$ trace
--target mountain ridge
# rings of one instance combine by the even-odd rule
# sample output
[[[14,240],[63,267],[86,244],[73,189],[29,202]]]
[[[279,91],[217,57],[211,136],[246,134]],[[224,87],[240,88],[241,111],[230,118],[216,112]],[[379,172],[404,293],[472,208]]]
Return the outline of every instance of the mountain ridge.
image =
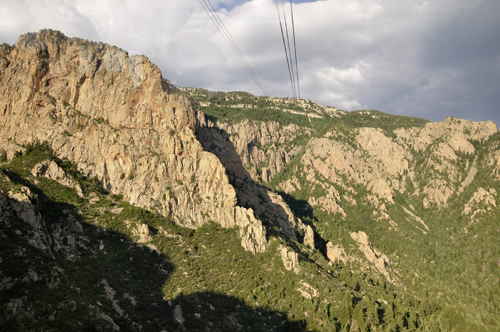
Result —
[[[247,317],[278,330],[460,330],[495,329],[499,322],[494,318],[499,304],[494,294],[498,289],[497,246],[483,247],[499,233],[497,192],[500,188],[499,134],[494,122],[471,122],[450,117],[441,123],[371,111],[344,112],[306,100],[257,97],[241,92],[224,93],[172,86],[145,56],[131,56],[116,47],[69,37],[50,29],[21,36],[15,47],[0,46],[0,149],[6,152],[2,166],[2,232],[12,239],[2,247],[2,253],[28,251],[36,257],[56,257],[58,264],[46,263],[53,276],[60,275],[63,266],[98,266],[104,272],[114,265],[85,259],[87,254],[107,261],[106,247],[117,255],[126,255],[126,247],[148,248],[152,256],[136,255],[147,262],[153,278],[155,301],[168,314],[154,327],[145,322],[156,318],[133,311],[137,303],[148,306],[140,287],[133,286],[135,296],[128,293],[119,276],[103,272],[93,286],[86,285],[72,272],[63,289],[71,289],[77,284],[96,295],[89,299],[77,296],[79,306],[92,306],[88,326],[97,325],[104,329],[142,330],[142,325],[155,329],[192,330],[248,329],[252,324]],[[24,266],[19,273],[11,259],[0,253],[9,268],[2,271],[2,307],[7,318],[0,323],[27,328],[32,310],[42,314],[45,324],[62,320],[46,309],[55,304],[19,293],[27,284],[38,291],[60,287],[33,275],[45,275],[38,267]],[[465,313],[463,309],[479,300],[484,306]],[[244,316],[224,305],[224,301],[243,308]],[[215,309],[223,320],[215,321],[209,313]],[[209,297],[221,297],[213,309]],[[253,309],[268,321],[250,315]],[[57,213],[52,206],[69,205]],[[45,303],[38,309],[32,309],[34,303]],[[229,261],[217,260],[228,255]]]

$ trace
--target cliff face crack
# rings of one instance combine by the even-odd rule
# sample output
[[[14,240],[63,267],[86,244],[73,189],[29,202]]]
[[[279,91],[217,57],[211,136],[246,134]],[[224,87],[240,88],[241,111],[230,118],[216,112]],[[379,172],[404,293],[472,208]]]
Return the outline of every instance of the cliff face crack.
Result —
[[[35,89],[40,90],[41,88],[41,84],[42,80],[47,73],[48,69],[48,64],[45,60],[41,60],[43,61],[39,61],[36,65],[36,68],[33,74],[32,79],[32,84]]]
[[[85,74],[83,77],[81,77],[77,84],[75,88],[75,93],[73,101],[73,107],[76,108],[80,97],[80,91],[81,87],[85,82],[86,78]]]

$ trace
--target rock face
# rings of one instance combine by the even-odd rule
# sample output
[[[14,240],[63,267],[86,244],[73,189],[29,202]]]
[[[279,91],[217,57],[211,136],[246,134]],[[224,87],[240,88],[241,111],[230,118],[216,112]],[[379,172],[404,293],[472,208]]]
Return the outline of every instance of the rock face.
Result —
[[[234,186],[238,200],[244,206],[250,207],[258,216],[267,220],[283,229],[286,235],[292,239],[297,240],[296,230],[302,227],[302,221],[294,215],[288,206],[283,200],[281,196],[267,190],[255,181],[253,177],[247,169],[254,155],[260,155],[259,150],[252,148],[250,143],[245,145],[235,138],[233,139],[236,135],[229,134],[236,129],[225,126],[220,127],[208,120],[206,126],[197,129],[197,136],[205,150],[214,153],[226,169],[230,181]],[[242,137],[247,131],[261,133],[248,122],[244,121],[245,127],[236,127],[241,129],[240,134]],[[272,139],[265,135],[261,138],[265,142]],[[270,129],[264,126],[265,130],[261,128],[265,133],[273,132]],[[242,142],[248,142],[247,138]],[[244,147],[237,147],[240,145]]]
[[[190,330],[193,320],[221,313],[211,305],[200,315],[200,299],[218,293],[212,303],[221,303],[221,289],[246,301],[265,299],[267,316],[285,328],[284,321],[267,309],[285,308],[300,322],[313,322],[308,328],[329,329],[350,323],[353,330],[359,326],[347,317],[367,315],[367,323],[374,323],[381,308],[390,314],[380,327],[388,329],[398,323],[426,325],[425,316],[416,317],[414,307],[401,310],[393,290],[403,290],[410,298],[426,289],[425,281],[436,276],[438,283],[448,282],[450,274],[461,270],[464,260],[458,254],[452,270],[447,268],[449,253],[465,247],[471,257],[476,250],[475,266],[444,290],[444,298],[463,288],[469,301],[482,292],[493,297],[498,252],[473,247],[495,237],[500,173],[500,145],[495,125],[448,118],[441,124],[369,111],[343,112],[303,100],[249,96],[234,91],[236,103],[206,109],[207,116],[200,111],[200,104],[215,106],[197,95],[191,97],[162,78],[160,70],[145,57],[131,56],[116,47],[65,36],[50,30],[21,36],[16,46],[0,45],[0,244],[7,249],[0,253],[0,291],[10,290],[16,297],[1,305],[0,323],[19,312],[59,325],[66,315],[60,315],[62,307],[88,314],[103,324],[95,330],[119,330],[123,325],[139,330],[145,326],[127,319],[135,312],[171,313],[169,328]],[[68,302],[54,311],[52,305],[33,311],[29,301],[33,284],[59,292],[66,287]],[[173,225],[170,221],[194,229],[212,221],[225,228],[235,227],[241,247],[254,254],[266,251],[271,244],[272,252],[252,257],[234,249],[234,237],[219,241],[220,229],[194,232]],[[86,274],[98,270],[104,274],[94,279],[90,306],[76,286],[84,283]],[[384,292],[385,286],[367,278],[369,268],[396,286],[389,292]],[[47,142],[58,158],[48,154],[31,154],[34,142]],[[304,317],[297,316],[292,304],[309,298]],[[243,328],[226,314],[223,327]],[[8,164],[3,162],[24,150],[30,152]],[[369,235],[389,254],[391,259],[372,245]],[[331,309],[341,313],[336,322],[329,320]],[[12,270],[18,256],[26,264]],[[159,285],[164,287],[158,292],[143,291]],[[264,277],[248,276],[247,271],[257,271]],[[463,281],[473,277],[471,291]],[[56,183],[75,189],[79,197]],[[138,209],[122,202],[120,197],[132,204],[146,209]],[[169,268],[169,252],[176,265]],[[81,172],[73,179],[74,169],[69,162]],[[347,295],[341,303],[337,299],[342,292]],[[377,322],[365,329],[380,329]],[[426,316],[442,318],[438,311]],[[158,322],[159,316],[141,321]],[[331,262],[347,262],[342,268]],[[7,275],[4,266],[16,273]],[[145,275],[154,277],[143,283]],[[240,121],[242,112],[249,118]],[[475,281],[484,280],[485,288]],[[70,196],[71,202],[60,202]]]
[[[479,187],[470,200],[465,206],[462,214],[467,215],[472,214],[471,219],[473,221],[477,214],[481,213],[485,213],[492,210],[492,208],[497,206],[496,201],[497,192],[493,187],[488,190],[481,187]]]
[[[239,223],[236,225],[240,226],[240,235],[242,236],[242,240],[241,244],[247,251],[251,251],[252,253],[261,252],[267,250],[266,230],[260,221],[256,219],[253,213],[253,209],[247,209],[236,207],[236,219]]]
[[[314,237],[314,232],[311,226],[309,225],[306,226],[304,241],[304,244],[308,246],[312,249],[316,249]]]
[[[390,282],[395,282],[390,277],[387,268],[390,262],[387,256],[376,249],[372,245],[369,238],[366,233],[359,231],[361,232],[351,232],[350,235],[352,239],[358,243],[359,250],[363,253],[369,262],[375,265],[376,269]]]
[[[76,189],[79,196],[83,197],[82,189],[79,184],[74,181],[71,177],[67,175],[65,171],[61,168],[53,161],[47,160],[36,165],[31,172],[33,176],[38,177],[45,177],[56,181],[62,185]]]
[[[500,180],[500,143],[495,143],[490,149],[487,162],[488,166],[492,167],[492,174],[496,180]]]
[[[295,273],[298,273],[300,270],[298,255],[299,254],[295,252],[284,246],[280,246],[278,249],[280,252],[281,259],[285,268],[288,270],[292,270],[293,269]]]
[[[19,192],[11,192],[6,196],[0,193],[0,221],[3,223],[9,223],[12,217],[17,217],[21,219],[32,228],[29,230],[27,235],[29,244],[34,247],[53,256],[51,248],[54,241],[50,236],[46,230],[44,221],[36,209],[31,203],[31,200],[35,198],[28,187],[21,187]],[[57,248],[61,247],[59,244]]]
[[[138,236],[139,238],[137,242],[142,243],[148,242],[152,240],[152,238],[150,234],[150,231],[147,225],[145,224],[141,224],[133,231],[134,235]]]
[[[248,120],[245,120],[232,126],[226,123],[218,123],[217,126],[230,135],[230,140],[234,147],[234,150],[241,160],[241,164],[247,169],[249,169],[249,174],[254,181],[259,181],[270,182],[274,176],[284,170],[285,166],[298,151],[293,149],[293,146],[285,146],[290,142],[301,136],[311,136],[310,129],[297,126],[293,124],[287,126],[283,126],[275,122],[265,122],[255,123]],[[263,163],[268,165],[261,168],[259,173],[259,168]],[[241,173],[233,172],[229,172],[232,174],[241,175]]]
[[[311,300],[311,299],[319,296],[319,292],[316,288],[305,282],[301,282],[301,287],[296,289],[299,291],[304,298]]]
[[[154,210],[162,215],[172,217],[178,224],[194,228],[212,220],[226,227],[238,226],[250,229],[246,242],[261,241],[248,246],[254,251],[264,250],[265,230],[257,219],[249,221],[246,208],[236,206],[236,192],[226,176],[226,170],[215,155],[205,151],[195,136],[195,129],[206,124],[188,97],[174,92],[157,67],[143,56],[129,56],[126,52],[110,45],[66,37],[59,32],[44,30],[20,36],[15,47],[2,46],[0,72],[0,148],[7,151],[9,158],[22,145],[39,141],[48,141],[57,156],[75,162],[81,172],[90,177],[97,177],[106,189],[116,194],[122,194],[132,204]],[[36,173],[48,166],[49,174],[57,171],[52,164],[38,167]]]
[[[389,225],[391,230],[400,231],[398,224],[388,212],[387,207],[395,204],[395,197],[400,194],[409,194],[419,197],[425,209],[436,207],[440,209],[446,208],[454,194],[459,194],[474,178],[477,167],[469,164],[469,178],[463,176],[463,166],[459,164],[465,155],[475,154],[475,149],[470,141],[484,141],[497,132],[493,122],[474,122],[449,118],[442,123],[424,123],[417,127],[398,128],[391,131],[369,127],[361,127],[342,130],[335,126],[320,135],[314,129],[293,125],[282,125],[278,123],[244,120],[234,123],[223,118],[217,120],[212,117],[205,120],[206,125],[197,128],[197,136],[206,151],[214,153],[227,170],[230,183],[234,186],[238,200],[243,206],[252,208],[257,215],[277,225],[292,239],[297,239],[297,230],[307,231],[298,215],[306,215],[314,210],[323,212],[336,221],[349,219],[357,206],[367,206],[372,210],[372,219]],[[283,193],[294,197],[301,196],[304,203],[300,211],[292,211],[283,201]],[[429,231],[427,225],[413,212],[405,210],[409,216],[408,220],[425,234]],[[302,242],[313,249],[312,236],[305,236]],[[494,165],[500,164],[496,157],[489,162]],[[282,192],[278,195],[269,191],[265,187]],[[345,117],[345,113],[336,113],[335,117]],[[457,192],[459,185],[464,187]]]
[[[63,267],[57,263],[64,261],[69,262],[77,260],[83,251],[88,256],[92,255],[92,251],[88,247],[91,239],[84,233],[82,226],[71,212],[64,213],[66,218],[56,221],[47,222],[38,211],[38,207],[31,202],[38,198],[26,187],[21,187],[18,192],[10,192],[7,196],[0,192],[0,225],[2,229],[0,233],[0,239],[4,242],[6,251],[1,253],[5,259],[6,255],[18,256],[15,258],[25,264],[16,264],[16,272],[13,276],[7,268],[7,273],[0,273],[0,291],[3,295],[16,293],[16,289],[34,289],[38,287],[59,291],[67,277]],[[50,313],[36,312],[31,303],[30,294],[26,293],[21,296],[13,296],[5,301],[2,307],[2,316],[0,320],[4,325],[6,320],[12,319],[20,321],[31,318],[35,312],[38,320],[40,314],[44,320],[55,321],[54,315]],[[119,329],[112,319],[101,310],[91,305],[88,309],[87,316],[94,318],[95,331],[110,331]],[[74,297],[78,297],[80,290],[75,287]],[[62,308],[66,301],[62,301],[58,303]]]
[[[334,245],[330,242],[328,242],[327,245],[327,258],[332,262],[345,262],[347,261],[347,257],[344,248],[340,245]]]
[[[474,147],[466,140],[470,139],[485,140],[496,132],[495,124],[491,121],[484,123],[476,123],[448,118],[444,123],[429,123],[423,129],[416,128],[395,130],[397,139],[387,137],[380,129],[370,128],[360,128],[354,138],[360,148],[355,148],[351,145],[345,143],[349,138],[335,132],[327,133],[324,138],[311,139],[301,161],[312,180],[315,172],[340,187],[346,187],[342,177],[346,177],[355,183],[367,188],[378,198],[389,202],[393,202],[394,193],[398,191],[405,192],[405,182],[414,181],[414,171],[409,167],[414,158],[409,149],[424,150],[438,138],[445,141],[432,147],[436,159],[443,160],[440,164],[431,161],[433,167],[438,170],[425,186],[424,191],[427,207],[430,204],[445,205],[454,190],[453,186],[439,176],[439,172],[447,172],[452,178],[457,176],[457,168],[448,161],[456,159],[455,151],[466,153],[474,153]],[[335,214],[344,212],[340,207],[333,205],[327,209]],[[322,184],[326,192],[336,192],[334,187]],[[342,197],[331,195],[336,198],[328,202],[340,201]],[[315,204],[320,198],[316,198],[310,203]]]
[[[336,139],[322,138],[314,139],[309,142],[308,149],[302,158],[302,163],[308,167],[308,172],[316,171],[331,182],[340,186],[344,186],[341,176],[346,176],[352,180],[368,188],[381,199],[392,202],[393,191],[399,189],[399,184],[394,181],[395,188],[391,188],[390,179],[399,178],[408,168],[408,158],[405,151],[379,131],[366,128],[371,130],[361,130],[356,138],[368,155],[364,154],[361,150],[344,144]],[[330,192],[335,192],[335,188],[325,185],[325,189]],[[331,210],[341,214],[341,209],[332,206]]]

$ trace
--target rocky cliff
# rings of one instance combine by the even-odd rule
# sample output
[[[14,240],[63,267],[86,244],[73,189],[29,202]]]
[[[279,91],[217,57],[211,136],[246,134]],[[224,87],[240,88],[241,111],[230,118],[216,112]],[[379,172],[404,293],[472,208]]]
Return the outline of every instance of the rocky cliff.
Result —
[[[449,117],[442,122],[431,122],[421,119],[396,116],[376,111],[346,112],[322,108],[306,100],[280,100],[266,97],[253,97],[243,93],[214,93],[199,89],[184,89],[202,104],[212,125],[197,132],[199,137],[207,137],[207,130],[212,134],[206,149],[215,153],[228,170],[239,199],[254,210],[269,211],[269,198],[279,195],[290,210],[288,223],[296,232],[296,239],[307,247],[316,249],[335,266],[346,264],[380,282],[387,282],[415,293],[427,288],[437,293],[447,289],[447,294],[461,294],[458,307],[474,298],[475,289],[466,290],[469,283],[489,294],[498,289],[497,260],[491,254],[500,252],[496,246],[488,244],[500,231],[496,225],[498,216],[499,164],[498,143],[500,135],[494,122],[475,122]],[[294,267],[293,254],[283,249],[281,258],[288,269]],[[456,281],[449,287],[445,278],[451,278]],[[469,259],[473,247],[481,247]],[[478,286],[478,278],[488,281]],[[278,223],[285,230],[286,222]]]
[[[159,69],[144,56],[132,56],[113,46],[65,36],[59,32],[46,30],[21,36],[15,46],[0,45],[0,238],[0,327],[18,331],[39,325],[53,331],[63,326],[71,330],[165,330],[298,330],[352,331],[375,330],[497,330],[500,284],[498,235],[500,176],[500,135],[494,123],[466,121],[449,117],[443,123],[364,110],[347,113],[306,100],[253,96],[244,92],[223,93],[191,88],[176,88],[163,78]]]
[[[255,219],[252,212],[237,205],[235,191],[229,182],[224,168],[214,155],[205,151],[195,135],[196,128],[206,124],[203,116],[186,95],[174,92],[168,82],[162,78],[160,70],[144,56],[129,56],[125,51],[103,43],[97,43],[75,38],[68,38],[58,32],[45,30],[21,36],[14,47],[3,45],[1,50],[0,87],[0,148],[7,151],[9,158],[25,144],[48,141],[58,157],[75,162],[80,170],[89,177],[97,177],[103,186],[111,192],[124,195],[125,199],[135,205],[148,208],[171,218],[185,227],[198,227],[212,220],[226,227],[239,226],[246,237],[241,244],[253,252],[266,250],[266,233],[260,221]]]

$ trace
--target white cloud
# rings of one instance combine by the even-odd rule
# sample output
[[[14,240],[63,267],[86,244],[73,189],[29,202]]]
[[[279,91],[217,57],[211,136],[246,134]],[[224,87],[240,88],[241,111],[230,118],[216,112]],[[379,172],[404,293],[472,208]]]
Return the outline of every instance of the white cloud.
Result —
[[[327,0],[294,4],[294,9],[301,92],[302,96],[329,105],[349,110],[367,108],[440,120],[449,115],[479,120],[494,119],[500,125],[500,112],[496,109],[500,102],[500,46],[498,41],[500,2],[488,0],[420,0],[410,1],[388,0]],[[180,85],[203,87],[218,90],[245,90],[256,94],[260,93],[201,6],[197,1],[171,0],[122,0],[76,0],[28,1],[4,0],[0,5],[0,42],[14,43],[20,34],[45,28],[57,29],[68,35],[103,41],[123,48],[132,53],[143,53],[161,68],[164,76]],[[275,5],[272,0],[212,0],[222,20],[269,94],[290,97],[291,91]]]

